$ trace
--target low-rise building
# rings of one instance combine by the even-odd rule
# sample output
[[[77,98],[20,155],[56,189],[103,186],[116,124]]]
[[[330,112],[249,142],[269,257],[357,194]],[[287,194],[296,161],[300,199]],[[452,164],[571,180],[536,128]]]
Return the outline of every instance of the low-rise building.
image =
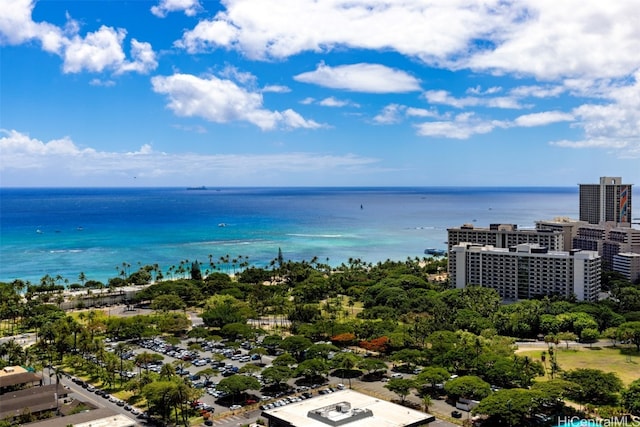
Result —
[[[396,427],[414,427],[425,426],[435,420],[435,416],[373,397],[351,390],[341,390],[333,393],[322,395],[265,411],[261,414],[269,421],[269,427],[334,427],[338,426],[355,427],[369,427],[373,426]]]

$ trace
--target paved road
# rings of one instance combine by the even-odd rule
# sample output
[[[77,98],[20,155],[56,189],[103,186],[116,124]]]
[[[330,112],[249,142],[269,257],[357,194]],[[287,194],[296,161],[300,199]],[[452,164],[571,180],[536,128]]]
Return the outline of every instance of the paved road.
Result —
[[[114,411],[114,412],[122,414],[138,422],[138,425],[142,425],[136,418],[136,417],[122,407],[89,391],[74,383],[70,379],[65,376],[61,376],[60,385],[68,389],[69,397],[76,398],[81,401],[89,402],[99,408],[108,408]],[[46,374],[47,370],[45,367],[45,382],[46,380]],[[53,383],[55,384],[55,379],[53,379]]]

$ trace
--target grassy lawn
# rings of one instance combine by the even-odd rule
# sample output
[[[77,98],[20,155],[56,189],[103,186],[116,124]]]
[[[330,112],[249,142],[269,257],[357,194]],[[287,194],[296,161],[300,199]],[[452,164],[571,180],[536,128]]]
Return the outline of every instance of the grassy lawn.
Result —
[[[585,347],[565,349],[564,346],[560,345],[557,352],[557,361],[563,371],[567,371],[580,368],[598,369],[604,372],[615,372],[626,386],[634,380],[640,379],[640,354],[634,348],[624,347],[599,347],[594,345],[592,348]],[[527,355],[534,360],[540,360],[542,350],[530,350],[526,351],[518,352],[518,355],[523,356]],[[539,377],[537,381],[543,381],[548,378]],[[549,357],[547,351],[547,366],[549,363]]]
[[[323,315],[328,319],[331,315],[326,308],[326,304],[328,303],[336,310],[335,312],[336,318],[340,320],[355,319],[358,313],[362,312],[364,310],[363,303],[358,301],[353,300],[353,305],[349,305],[349,301],[353,299],[348,296],[342,295],[336,298],[326,299],[321,301],[319,306]]]

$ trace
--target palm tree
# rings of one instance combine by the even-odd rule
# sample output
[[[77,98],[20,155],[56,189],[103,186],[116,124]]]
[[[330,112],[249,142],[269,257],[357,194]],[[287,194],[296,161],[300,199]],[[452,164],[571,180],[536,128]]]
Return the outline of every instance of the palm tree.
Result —
[[[432,399],[430,395],[429,394],[425,394],[421,399],[424,406],[424,411],[427,412],[429,411],[429,407],[432,403]]]
[[[135,359],[135,364],[138,366],[139,370],[139,374],[141,374],[141,367],[144,366],[145,368],[145,372],[149,373],[148,372],[148,366],[150,362],[154,360],[154,356],[153,354],[146,351],[144,351],[136,356]]]
[[[161,380],[169,380],[174,377],[175,377],[176,373],[175,369],[174,368],[171,364],[163,364],[161,368],[159,374]]]
[[[120,361],[120,379],[121,385],[122,387],[123,379],[123,370],[124,356],[127,352],[128,353],[131,348],[129,344],[124,342],[118,342],[115,347],[115,349],[114,353],[119,357]]]
[[[68,325],[69,329],[73,334],[73,353],[77,353],[77,334],[82,331],[83,327],[72,317],[68,316],[65,318]]]
[[[60,412],[59,411],[59,384],[63,374],[62,370],[56,366],[51,366],[50,364],[49,369],[49,375],[50,377],[55,376],[56,382],[56,413]]]

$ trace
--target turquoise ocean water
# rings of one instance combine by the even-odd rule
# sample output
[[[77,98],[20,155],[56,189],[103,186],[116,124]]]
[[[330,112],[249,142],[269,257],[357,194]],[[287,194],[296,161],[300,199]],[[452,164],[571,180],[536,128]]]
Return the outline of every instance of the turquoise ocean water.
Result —
[[[485,227],[492,223],[515,223],[521,228],[533,228],[535,220],[566,216],[576,218],[578,211],[578,188],[479,188],[437,187],[387,188],[208,188],[204,190],[189,190],[185,188],[100,188],[30,189],[0,188],[0,281],[19,279],[37,282],[45,275],[60,276],[73,284],[82,271],[89,279],[104,281],[116,276],[123,263],[129,264],[133,272],[139,265],[158,264],[164,271],[184,260],[196,260],[208,264],[210,254],[214,261],[226,256],[248,258],[250,265],[265,266],[276,257],[280,248],[285,259],[309,261],[313,256],[334,266],[355,257],[368,262],[422,257],[425,248],[445,249],[446,229],[468,223]]]

